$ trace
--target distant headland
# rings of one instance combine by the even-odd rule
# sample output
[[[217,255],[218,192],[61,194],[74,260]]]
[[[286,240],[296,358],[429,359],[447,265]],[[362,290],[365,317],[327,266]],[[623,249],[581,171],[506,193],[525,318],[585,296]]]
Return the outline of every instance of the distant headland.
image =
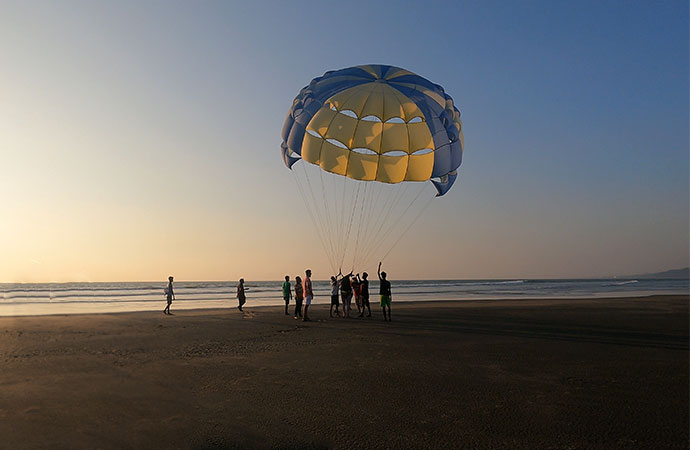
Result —
[[[633,275],[629,276],[625,276],[624,278],[631,278],[654,279],[685,279],[690,278],[690,268],[686,267],[685,268],[675,269],[654,273]]]

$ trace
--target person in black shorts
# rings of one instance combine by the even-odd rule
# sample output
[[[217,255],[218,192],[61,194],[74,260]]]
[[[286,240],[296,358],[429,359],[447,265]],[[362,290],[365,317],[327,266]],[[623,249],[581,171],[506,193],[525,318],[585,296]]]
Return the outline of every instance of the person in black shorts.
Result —
[[[303,289],[302,281],[300,276],[296,276],[295,279],[294,289],[295,307],[294,319],[302,318]]]
[[[351,308],[351,302],[353,294],[351,284],[351,279],[352,273],[347,274],[343,276],[343,277],[340,281],[340,288],[343,307],[343,316],[349,319],[349,315]]]
[[[238,301],[238,307],[239,311],[243,311],[242,307],[246,302],[246,293],[247,288],[245,288],[244,284],[244,280],[245,279],[241,278],[237,286],[237,294],[236,294]]]
[[[381,306],[383,310],[384,321],[392,321],[391,314],[391,302],[392,298],[391,291],[391,283],[387,280],[387,276],[386,272],[381,272],[381,261],[378,267],[378,275],[380,282],[380,288]],[[388,314],[386,314],[386,307],[388,310]]]
[[[371,313],[369,295],[369,290],[368,273],[363,271],[362,278],[363,279],[359,279],[359,273],[357,276],[358,280],[360,283],[360,291],[362,307],[359,317],[363,317],[366,308],[368,311],[367,317],[371,317]]]
[[[290,279],[289,275],[285,275],[285,280],[282,285],[282,289],[283,297],[285,304],[285,315],[289,315],[289,309],[288,311],[289,303],[289,302],[292,297]]]
[[[331,276],[331,300],[330,313],[330,317],[333,317],[333,309],[335,306],[335,312],[338,317],[342,316],[341,315],[339,309],[339,296],[338,292],[340,284],[336,276]]]
[[[167,301],[167,305],[163,312],[167,315],[174,315],[170,312],[170,308],[171,304],[175,297],[173,289],[173,276],[169,276],[168,280],[170,281],[165,289],[165,293]]]
[[[351,276],[351,285],[353,292],[353,296],[358,311],[361,315],[362,310],[361,301],[361,287],[358,274],[357,276]]]

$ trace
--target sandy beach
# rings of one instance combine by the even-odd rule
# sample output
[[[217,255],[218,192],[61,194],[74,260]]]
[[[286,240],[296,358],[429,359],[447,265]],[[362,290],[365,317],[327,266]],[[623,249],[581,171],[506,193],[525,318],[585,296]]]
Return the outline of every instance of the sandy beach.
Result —
[[[246,308],[244,314],[234,309],[180,311],[169,317],[157,312],[88,315],[0,318],[0,357],[3,363],[0,379],[0,447],[12,449],[142,449],[319,448],[638,449],[688,449],[688,296],[658,296],[642,298],[440,302],[393,304],[393,323],[384,323],[377,305],[373,318],[330,319],[324,297],[309,311],[315,321],[307,324],[284,315],[280,307]]]

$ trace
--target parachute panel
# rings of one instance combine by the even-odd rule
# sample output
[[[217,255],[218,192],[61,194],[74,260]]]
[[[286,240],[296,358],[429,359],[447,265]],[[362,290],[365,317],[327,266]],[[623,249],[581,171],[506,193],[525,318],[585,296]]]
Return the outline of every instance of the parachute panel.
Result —
[[[409,154],[424,149],[432,149],[433,152],[434,145],[432,137],[426,122],[418,122],[416,123],[407,123],[407,127],[409,139]]]
[[[301,155],[303,160],[312,164],[319,165],[320,163],[320,158],[322,147],[325,141],[321,138],[307,133],[304,140],[304,144],[302,147],[302,153]]]
[[[383,123],[379,122],[361,120],[358,123],[352,143],[352,148],[367,148],[377,153],[381,153],[381,141],[382,137]]]
[[[339,147],[327,141],[323,141],[323,142],[319,159],[319,164],[321,168],[329,172],[339,175],[345,175],[347,172],[348,159],[351,152],[347,149]]]
[[[365,117],[372,116],[376,117],[380,120],[382,120],[384,104],[384,94],[380,84],[376,83],[372,83],[373,88],[368,97],[367,100],[358,116],[361,119]]]
[[[379,158],[378,170],[376,180],[385,183],[399,183],[404,181],[408,163],[408,156],[391,156],[381,155]]]
[[[347,176],[352,179],[366,181],[372,181],[376,179],[376,177],[379,155],[363,154],[355,152],[351,152],[350,154],[347,171]]]
[[[358,123],[358,120],[352,117],[340,113],[336,113],[323,136],[327,139],[334,139],[340,142],[350,148],[352,148],[353,137]]]
[[[419,155],[410,155],[408,165],[405,181],[426,181],[430,179],[434,164],[434,156],[432,152]]]
[[[326,136],[329,128],[332,122],[338,114],[337,112],[325,107],[319,109],[308,124],[306,128],[308,130],[314,131],[321,136]]]
[[[409,154],[409,139],[407,127],[407,124],[401,123],[384,123],[383,128],[381,148],[381,153],[384,154],[390,151],[402,151]]]

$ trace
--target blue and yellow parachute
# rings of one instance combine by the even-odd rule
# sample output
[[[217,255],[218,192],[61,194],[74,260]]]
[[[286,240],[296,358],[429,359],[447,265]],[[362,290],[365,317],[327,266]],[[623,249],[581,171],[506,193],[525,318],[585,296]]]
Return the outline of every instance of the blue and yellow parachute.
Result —
[[[402,68],[386,65],[363,65],[329,72],[311,81],[296,97],[283,125],[281,151],[288,168],[300,159],[320,167],[325,171],[357,180],[390,183],[431,180],[436,188],[438,197],[445,194],[455,182],[462,159],[464,142],[460,114],[452,99],[441,86]]]
[[[431,203],[431,199],[445,194],[454,184],[462,158],[464,144],[460,113],[442,87],[404,69],[387,65],[364,65],[329,72],[311,81],[294,100],[283,126],[281,151],[285,164],[291,169],[303,200],[334,273],[351,263],[351,269],[366,268],[373,258],[384,259]],[[307,164],[294,164],[301,159]]]

